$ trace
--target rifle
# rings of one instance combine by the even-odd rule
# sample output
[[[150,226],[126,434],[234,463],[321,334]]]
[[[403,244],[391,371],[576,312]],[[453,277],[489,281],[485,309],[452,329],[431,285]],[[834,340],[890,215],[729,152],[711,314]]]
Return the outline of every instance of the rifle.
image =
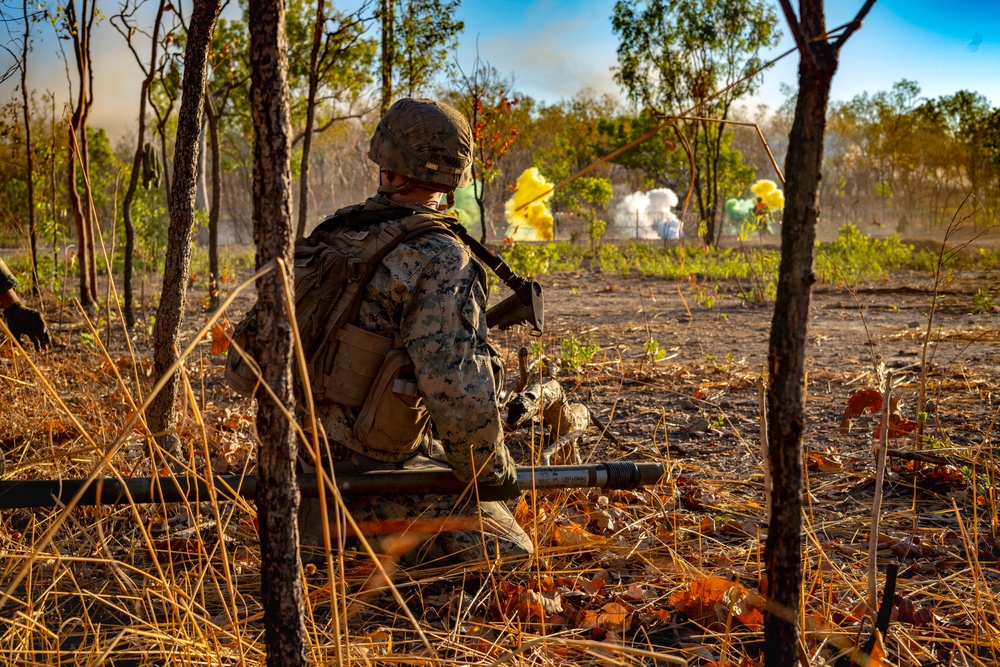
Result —
[[[502,258],[493,253],[468,233],[464,226],[456,222],[449,225],[452,230],[486,266],[487,266],[515,293],[486,311],[487,327],[506,330],[516,325],[524,324],[532,326],[532,335],[542,335],[544,326],[544,312],[541,286],[535,281],[530,281],[516,274]]]
[[[214,475],[207,480],[197,476],[185,476],[124,479],[124,484],[116,478],[97,479],[90,483],[81,479],[59,480],[0,480],[0,509],[50,507],[66,503],[83,489],[78,505],[114,505],[211,500],[213,493],[219,500],[234,500],[240,496],[251,499],[257,497],[257,475]],[[584,465],[517,467],[517,484],[520,491],[579,488],[635,489],[655,484],[666,475],[664,464],[619,461]],[[340,494],[345,497],[366,496],[444,494],[475,493],[480,500],[501,500],[509,498],[508,487],[479,486],[477,490],[455,477],[449,469],[408,470],[374,471],[351,475],[337,475],[335,481]],[[318,497],[319,489],[315,474],[300,474],[296,481],[304,497]]]

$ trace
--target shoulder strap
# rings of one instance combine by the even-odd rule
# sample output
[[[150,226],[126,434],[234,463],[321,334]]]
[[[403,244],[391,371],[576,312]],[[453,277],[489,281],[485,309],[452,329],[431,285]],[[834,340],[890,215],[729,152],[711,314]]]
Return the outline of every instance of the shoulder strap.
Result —
[[[329,233],[342,226],[352,229],[357,229],[372,225],[403,218],[414,214],[414,211],[404,208],[391,208],[378,210],[364,210],[338,215],[329,216],[312,231],[310,236],[319,233]]]
[[[381,229],[377,235],[364,245],[357,278],[346,283],[342,291],[327,315],[321,339],[328,340],[345,324],[356,320],[360,309],[361,298],[381,260],[401,243],[432,231],[438,231],[454,236],[453,231],[441,221],[439,215],[419,213],[402,209],[406,215],[396,217],[399,221]],[[401,209],[389,209],[395,213]]]

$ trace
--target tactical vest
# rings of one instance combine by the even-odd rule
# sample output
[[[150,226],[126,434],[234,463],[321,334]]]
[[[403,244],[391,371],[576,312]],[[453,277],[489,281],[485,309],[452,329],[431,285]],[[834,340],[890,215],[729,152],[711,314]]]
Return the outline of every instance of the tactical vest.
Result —
[[[359,410],[354,430],[358,440],[375,449],[397,454],[417,450],[429,425],[429,417],[417,390],[413,364],[397,332],[370,332],[355,325],[364,291],[383,258],[401,243],[431,231],[452,234],[442,216],[395,208],[371,211],[357,210],[327,219],[307,237],[296,240],[294,253],[295,315],[309,374],[310,388],[316,403],[328,401]],[[225,373],[226,381],[241,395],[251,396],[260,382],[260,371],[253,359],[258,310],[256,304],[234,330]]]

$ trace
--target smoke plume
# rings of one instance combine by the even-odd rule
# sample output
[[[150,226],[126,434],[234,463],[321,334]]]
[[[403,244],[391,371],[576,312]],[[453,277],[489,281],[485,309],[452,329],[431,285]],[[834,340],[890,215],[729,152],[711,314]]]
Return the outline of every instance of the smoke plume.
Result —
[[[680,200],[672,190],[663,188],[644,192],[638,191],[625,196],[615,207],[613,230],[609,230],[614,238],[671,239],[680,239],[683,235],[682,223],[673,211]]]
[[[505,204],[506,219],[508,224],[506,236],[512,240],[553,241],[553,230],[554,218],[547,203],[552,197],[552,184],[543,177],[534,166],[523,172],[517,179],[517,188],[514,194]]]

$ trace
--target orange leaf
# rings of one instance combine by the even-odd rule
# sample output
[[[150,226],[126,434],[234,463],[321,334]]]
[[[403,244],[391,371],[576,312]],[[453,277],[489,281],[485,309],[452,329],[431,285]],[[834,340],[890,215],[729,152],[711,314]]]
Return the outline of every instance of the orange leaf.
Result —
[[[874,390],[866,390],[857,393],[850,397],[840,425],[840,433],[845,434],[849,432],[850,426],[850,418],[861,415],[867,408],[872,414],[882,409],[882,394]]]
[[[817,452],[809,452],[807,455],[807,467],[809,471],[828,472],[836,472],[842,470],[843,466],[839,460],[835,457],[830,456]]]
[[[224,325],[220,323],[215,325],[212,330],[212,343],[211,354],[221,354],[227,351],[230,345],[229,331],[230,327],[228,321]]]
[[[555,530],[554,537],[554,541],[557,545],[571,547],[586,546],[605,541],[600,537],[591,533],[572,522],[567,525],[558,525]]]

